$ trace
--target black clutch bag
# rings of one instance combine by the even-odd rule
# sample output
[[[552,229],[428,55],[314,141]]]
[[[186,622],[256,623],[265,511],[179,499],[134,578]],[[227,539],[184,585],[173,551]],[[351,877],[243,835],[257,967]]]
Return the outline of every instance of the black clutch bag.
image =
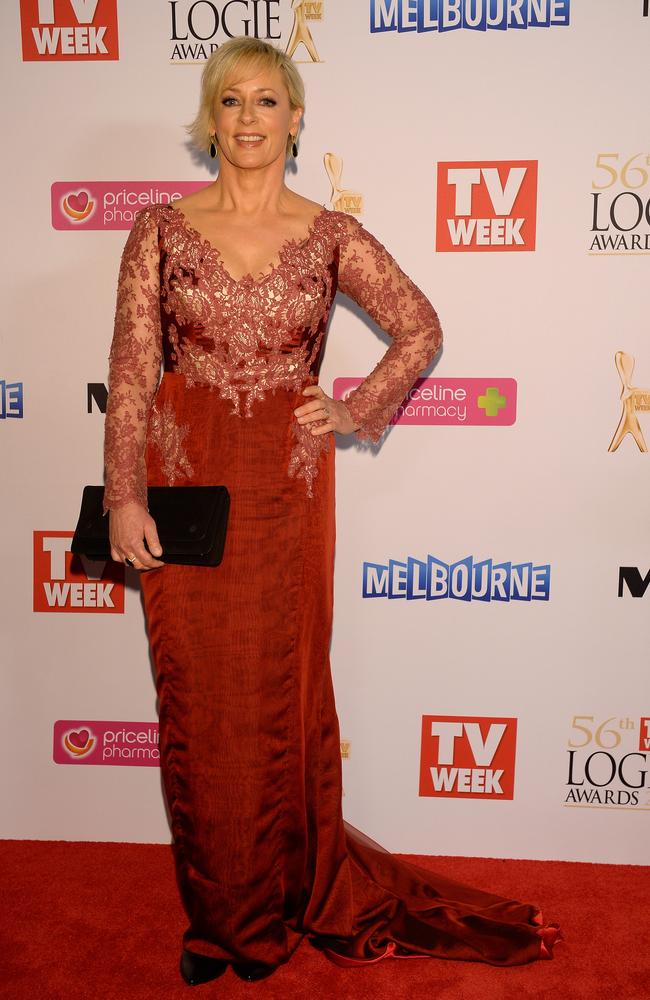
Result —
[[[160,560],[167,563],[213,566],[219,565],[223,556],[230,503],[230,495],[225,485],[207,486],[149,486],[147,492],[149,512],[155,522],[163,551]],[[103,513],[104,486],[86,485],[83,490],[80,514],[71,545],[71,551],[93,560],[110,560],[109,517]]]

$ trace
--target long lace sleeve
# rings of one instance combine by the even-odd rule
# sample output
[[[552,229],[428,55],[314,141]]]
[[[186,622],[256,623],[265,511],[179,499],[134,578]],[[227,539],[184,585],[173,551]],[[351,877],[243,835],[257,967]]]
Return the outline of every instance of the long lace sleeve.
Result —
[[[109,356],[108,395],[104,439],[104,512],[135,500],[147,508],[147,477],[144,457],[147,425],[153,398],[159,382],[162,347],[159,288],[159,257],[156,216],[153,210],[149,207],[138,211],[123,250],[119,271],[114,330]]]
[[[351,215],[344,219],[344,233],[340,242],[339,289],[358,303],[379,326],[392,337],[392,342],[376,366],[360,385],[351,391],[344,401],[355,424],[356,437],[378,442],[394,414],[418,375],[429,365],[442,343],[442,331],[436,311],[424,294],[400,268],[385,247]]]

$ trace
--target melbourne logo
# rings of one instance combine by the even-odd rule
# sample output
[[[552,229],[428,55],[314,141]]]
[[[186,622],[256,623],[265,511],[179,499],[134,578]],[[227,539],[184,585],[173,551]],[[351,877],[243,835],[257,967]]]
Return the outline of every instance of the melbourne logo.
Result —
[[[363,213],[363,198],[360,192],[344,188],[341,182],[343,171],[343,159],[334,153],[329,152],[324,154],[324,167],[331,184],[330,209],[356,215]]]
[[[117,0],[20,0],[23,61],[118,60],[118,35]]]
[[[34,548],[33,611],[38,612],[88,613],[124,613],[124,565],[113,561],[96,562],[71,554],[70,543],[73,533],[68,531],[38,531],[33,532]]]
[[[568,26],[570,22],[570,0],[370,0],[370,32],[396,31],[439,32],[462,29],[484,31],[488,30],[525,29],[535,27],[555,27]]]
[[[517,720],[513,718],[455,717],[423,715],[422,721],[419,796],[426,796],[503,799],[514,799]]]
[[[650,809],[650,787],[647,768],[650,751],[650,717],[641,717],[637,723],[634,717],[619,718],[615,716],[602,720],[594,716],[576,715],[572,720],[568,745],[567,778],[564,805],[576,808]]]
[[[168,204],[181,197],[205,187],[205,182],[174,182],[158,181],[154,182],[58,181],[51,184],[51,203],[52,225],[55,230],[127,230],[131,228],[136,211],[155,203]]]
[[[451,565],[428,554],[424,560],[409,556],[404,560],[391,559],[385,564],[363,562],[362,597],[367,598],[379,598],[417,600],[431,600],[452,599],[470,602],[549,601],[551,564],[535,565],[531,562],[517,564],[509,562],[496,563],[491,559],[475,561],[471,555]]]
[[[632,378],[635,362],[632,356],[621,351],[617,351],[615,357],[615,363],[621,383],[621,391],[620,396],[622,407],[619,422],[607,451],[614,453],[628,433],[632,438],[641,452],[647,452],[647,445],[636,413],[650,411],[650,389],[642,389],[632,385]]]
[[[615,152],[611,153],[600,153],[596,156],[595,169],[597,173],[592,180],[591,203],[591,221],[589,251],[592,255],[615,254],[632,255],[650,253],[650,153],[639,153],[629,156]]]
[[[325,0],[294,0],[282,3],[276,0],[170,0],[171,62],[188,64],[205,61],[218,46],[233,36],[251,36],[275,43],[287,39],[285,53],[297,62],[317,63],[321,61],[310,23],[324,20]]]
[[[23,418],[24,414],[23,401],[23,382],[9,382],[0,379],[0,419],[16,418],[17,419]]]
[[[537,161],[470,161],[466,162],[439,162],[437,174],[437,200],[436,251],[441,252],[484,251],[531,251],[535,249],[536,230],[537,180]]]
[[[53,761],[58,764],[73,764],[135,766],[158,766],[160,762],[159,741],[159,728],[157,723],[59,720],[54,723],[53,740]]]
[[[515,424],[517,404],[517,382],[511,378],[474,378],[458,379],[418,378],[411,388],[391,419],[390,424],[410,425],[507,426]],[[363,379],[358,377],[338,377],[333,382],[333,399],[344,399],[351,390],[362,383]]]

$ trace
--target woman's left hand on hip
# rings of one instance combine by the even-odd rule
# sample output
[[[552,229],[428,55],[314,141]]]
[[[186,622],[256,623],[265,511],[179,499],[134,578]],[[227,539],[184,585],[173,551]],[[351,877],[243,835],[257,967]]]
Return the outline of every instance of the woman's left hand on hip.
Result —
[[[307,402],[293,410],[299,424],[313,425],[309,427],[312,434],[316,435],[336,431],[343,434],[352,433],[356,428],[345,402],[329,397],[319,385],[311,385],[302,390],[303,394],[313,397]],[[319,425],[315,425],[315,421],[325,421]]]

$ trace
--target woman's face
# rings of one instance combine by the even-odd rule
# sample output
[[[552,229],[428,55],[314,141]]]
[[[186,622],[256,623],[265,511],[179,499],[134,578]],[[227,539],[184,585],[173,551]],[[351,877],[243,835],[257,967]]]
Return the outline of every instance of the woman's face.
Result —
[[[296,134],[302,110],[290,108],[288,91],[281,70],[263,70],[250,78],[234,79],[215,102],[213,110],[213,117],[220,154],[236,166],[258,168],[286,156],[286,144],[289,133]]]

